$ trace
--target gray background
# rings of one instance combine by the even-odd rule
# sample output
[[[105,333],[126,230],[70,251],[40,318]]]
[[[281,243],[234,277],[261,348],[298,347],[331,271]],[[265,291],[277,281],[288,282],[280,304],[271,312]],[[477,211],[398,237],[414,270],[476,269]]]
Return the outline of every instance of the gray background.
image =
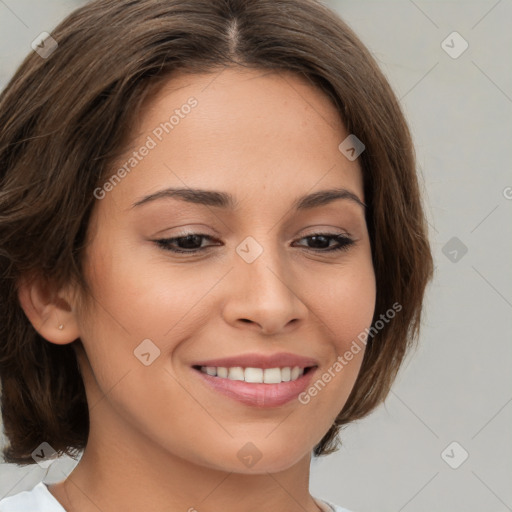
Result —
[[[370,416],[347,427],[343,433],[343,447],[335,454],[312,461],[311,493],[359,512],[435,512],[503,512],[512,509],[512,344],[512,272],[510,263],[512,252],[512,168],[511,161],[512,77],[509,52],[512,47],[512,0],[458,1],[329,1],[324,3],[337,10],[374,54],[401,101],[415,138],[419,169],[423,182],[436,268],[435,280],[428,291],[419,350],[409,356],[387,401]],[[51,30],[63,16],[84,2],[56,0],[0,0],[0,89],[4,86],[40,32]],[[28,489],[44,477],[46,481],[60,480],[73,466],[66,460],[51,465],[48,475],[41,467],[21,468],[5,464],[0,465],[0,497]],[[455,30],[469,43],[468,49],[457,58],[450,57],[440,44]],[[461,40],[451,37],[447,41],[452,53],[462,49]],[[469,457],[455,469],[462,460],[466,451]]]

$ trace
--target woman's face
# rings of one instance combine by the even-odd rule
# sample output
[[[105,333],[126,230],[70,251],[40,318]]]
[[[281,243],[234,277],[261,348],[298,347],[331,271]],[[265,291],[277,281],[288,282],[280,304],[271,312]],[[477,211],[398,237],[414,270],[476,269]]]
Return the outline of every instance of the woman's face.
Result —
[[[91,437],[107,432],[120,441],[128,439],[202,466],[240,473],[259,473],[284,470],[305,457],[327,432],[346,401],[359,371],[364,351],[334,369],[338,356],[343,356],[360,333],[372,323],[376,289],[364,205],[362,172],[357,160],[348,160],[337,147],[348,136],[334,107],[322,93],[293,74],[226,69],[219,74],[181,75],[170,80],[145,107],[130,150],[112,170],[112,181],[94,194],[99,198],[91,219],[85,269],[93,294],[91,311],[77,311],[80,336],[88,358],[81,361],[91,412]],[[334,197],[307,196],[332,189],[344,189],[355,196]],[[171,195],[170,188],[185,190]]]

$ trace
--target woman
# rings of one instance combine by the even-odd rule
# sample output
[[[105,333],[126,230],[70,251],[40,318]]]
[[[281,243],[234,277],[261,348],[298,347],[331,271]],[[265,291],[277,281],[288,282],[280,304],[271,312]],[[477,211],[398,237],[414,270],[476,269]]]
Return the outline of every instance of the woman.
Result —
[[[54,455],[84,453],[69,477],[48,487],[45,483],[0,502],[0,510],[110,510],[340,511],[347,510],[308,493],[310,459],[336,451],[340,427],[365,416],[384,400],[406,352],[419,333],[423,294],[432,274],[432,261],[409,131],[392,90],[364,45],[334,13],[313,0],[224,0],[120,1],[96,0],[72,13],[27,57],[0,97],[0,370],[6,461],[22,465],[51,460]]]

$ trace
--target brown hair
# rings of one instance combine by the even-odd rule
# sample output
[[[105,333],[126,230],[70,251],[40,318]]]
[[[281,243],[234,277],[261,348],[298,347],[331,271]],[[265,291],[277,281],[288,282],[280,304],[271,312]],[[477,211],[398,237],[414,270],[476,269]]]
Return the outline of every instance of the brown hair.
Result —
[[[403,306],[399,314],[368,341],[362,367],[347,403],[313,453],[318,456],[337,449],[339,427],[367,414],[386,398],[406,351],[418,337],[424,291],[434,271],[416,172],[414,151],[409,131],[395,95],[369,52],[353,32],[335,13],[314,0],[121,0],[95,0],[74,12],[51,33],[59,45],[46,60],[35,53],[28,55],[0,96],[0,375],[2,387],[1,408],[8,445],[4,450],[5,461],[21,464],[35,463],[30,454],[44,440],[60,453],[71,454],[86,447],[89,428],[87,401],[73,345],[55,345],[41,337],[25,316],[16,294],[20,276],[37,275],[59,286],[76,281],[87,291],[81,265],[88,222],[96,201],[93,192],[112,172],[112,159],[121,153],[143,102],[156,85],[180,70],[200,74],[235,65],[264,70],[289,70],[309,79],[333,101],[348,132],[357,136],[367,147],[359,157],[363,172],[366,214],[377,286],[374,322],[394,304]]]

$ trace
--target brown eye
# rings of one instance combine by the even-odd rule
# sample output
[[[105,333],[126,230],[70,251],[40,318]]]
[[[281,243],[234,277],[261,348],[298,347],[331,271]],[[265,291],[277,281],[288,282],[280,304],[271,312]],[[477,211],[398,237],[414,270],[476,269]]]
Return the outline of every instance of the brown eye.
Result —
[[[190,254],[199,252],[204,250],[211,246],[202,247],[201,243],[203,239],[214,240],[213,238],[208,235],[197,233],[191,233],[184,236],[155,240],[156,243],[165,250],[177,253],[188,253]]]
[[[329,252],[343,250],[348,250],[350,246],[354,244],[354,240],[344,235],[323,233],[316,233],[303,238],[300,240],[310,240],[308,248],[309,248],[317,252]],[[333,240],[336,245],[332,246],[330,245]]]
[[[182,236],[164,239],[153,240],[157,245],[167,251],[177,253],[192,254],[205,251],[213,245],[202,246],[202,241],[207,240],[214,241],[215,239],[209,235],[198,233],[190,233]],[[348,250],[350,246],[354,244],[354,240],[344,235],[323,233],[318,233],[304,237],[299,240],[310,240],[306,248],[316,252],[331,252],[344,250]],[[330,245],[334,240],[335,246]]]

